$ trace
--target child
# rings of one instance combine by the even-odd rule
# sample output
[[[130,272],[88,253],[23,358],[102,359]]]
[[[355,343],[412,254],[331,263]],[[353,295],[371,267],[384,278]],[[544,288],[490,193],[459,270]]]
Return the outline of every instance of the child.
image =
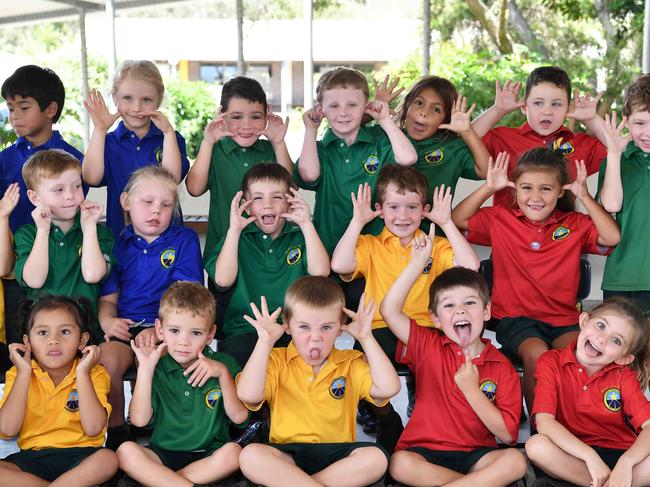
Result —
[[[12,243],[11,232],[9,224],[9,217],[17,205],[20,197],[20,191],[18,183],[12,183],[6,190],[2,199],[0,199],[0,278],[8,277],[13,271],[15,257],[13,252]],[[11,365],[8,353],[4,314],[5,314],[4,295],[2,281],[0,280],[0,371],[5,372]]]
[[[293,164],[289,155],[284,138],[288,127],[288,118],[283,122],[281,118],[269,111],[265,93],[259,82],[251,78],[238,76],[225,83],[223,87],[220,102],[220,109],[215,119],[207,125],[197,158],[189,172],[186,181],[188,192],[194,196],[199,196],[210,190],[210,202],[205,249],[212,249],[225,237],[229,227],[229,208],[246,172],[255,165],[264,162],[277,162],[291,174],[293,170]],[[259,139],[263,135],[267,140]]]
[[[188,171],[189,163],[186,154],[185,141],[159,109],[164,93],[164,85],[158,68],[150,61],[128,61],[123,64],[113,81],[112,94],[117,110],[113,115],[109,112],[99,91],[93,90],[84,104],[92,119],[94,127],[91,139],[87,150],[83,174],[84,181],[91,186],[107,186],[106,222],[116,239],[126,224],[119,199],[130,176],[136,169],[149,165],[160,165],[168,170],[178,184]],[[108,130],[120,116],[122,120],[115,131],[107,134]]]
[[[650,404],[644,394],[648,383],[649,372],[648,368],[650,333],[648,320],[641,309],[632,302],[622,297],[608,298],[590,313],[580,313],[580,331],[577,340],[564,349],[548,351],[539,358],[536,374],[537,382],[533,414],[539,434],[533,436],[526,442],[526,452],[531,461],[553,477],[581,485],[638,486],[650,485]]]
[[[567,159],[570,178],[575,180],[574,163],[581,160],[585,162],[588,176],[598,172],[600,164],[606,156],[606,150],[601,142],[604,142],[603,121],[597,114],[596,107],[602,93],[592,98],[589,92],[580,97],[579,90],[575,92],[573,104],[570,104],[571,96],[571,82],[566,72],[558,67],[544,66],[533,70],[527,78],[523,102],[517,99],[521,83],[506,82],[502,89],[497,80],[495,102],[493,106],[476,119],[473,124],[478,135],[482,137],[486,147],[494,159],[502,151],[508,152],[512,160],[517,160],[525,151],[541,146],[560,150]],[[504,116],[520,107],[528,121],[518,128],[503,127],[493,128]],[[567,116],[583,123],[596,137],[589,136],[583,133],[574,133],[562,124]],[[493,205],[513,206],[514,196],[510,189],[505,188],[495,195]],[[513,167],[507,175],[512,179]]]
[[[114,249],[116,264],[106,281],[102,285],[99,307],[99,319],[107,341],[101,344],[103,364],[109,372],[112,386],[109,397],[113,410],[109,423],[107,446],[115,450],[120,443],[130,437],[124,416],[123,374],[133,365],[133,352],[128,342],[133,338],[138,345],[145,341],[147,335],[155,337],[154,325],[162,295],[173,282],[183,280],[204,283],[199,237],[191,228],[170,224],[173,216],[178,210],[177,184],[172,175],[163,167],[150,165],[137,170],[131,175],[120,200],[130,224],[122,231]]]
[[[417,161],[417,155],[412,145],[391,119],[387,103],[383,100],[368,104],[369,90],[367,80],[361,72],[348,68],[340,67],[327,72],[321,76],[316,87],[317,101],[316,108],[306,111],[302,118],[306,127],[305,138],[300,158],[295,167],[294,176],[299,186],[316,192],[314,224],[330,256],[344,232],[353,210],[348,196],[361,184],[367,183],[374,189],[377,174],[382,165],[395,161],[402,165],[412,165]],[[370,114],[377,121],[385,133],[383,135],[361,126],[364,113]],[[316,141],[318,128],[324,116],[330,126],[320,141]],[[380,230],[377,226],[368,230]]]
[[[271,411],[270,444],[251,444],[244,448],[240,457],[242,473],[252,482],[269,486],[308,485],[369,485],[380,479],[386,471],[387,457],[385,452],[373,443],[355,443],[355,415],[359,399],[363,398],[381,406],[400,390],[399,379],[388,358],[382,351],[371,332],[371,322],[377,306],[371,300],[366,304],[363,295],[356,314],[344,308],[344,296],[339,286],[330,278],[306,276],[295,281],[287,291],[284,303],[284,325],[277,324],[280,308],[270,314],[265,297],[261,297],[261,311],[252,303],[254,318],[246,316],[246,320],[257,330],[258,338],[253,354],[238,379],[237,392],[249,409],[258,410],[266,400]],[[335,339],[343,331],[347,331],[362,344],[365,356],[360,351],[334,349]],[[287,348],[273,348],[274,344],[286,330],[293,338]],[[347,325],[342,324],[346,314],[353,320]]]
[[[17,281],[25,290],[29,299],[36,301],[44,294],[58,294],[68,296],[83,296],[89,299],[95,310],[99,296],[99,284],[107,274],[112,261],[113,238],[107,227],[96,224],[103,212],[100,204],[84,200],[81,179],[81,168],[76,158],[60,149],[51,149],[36,153],[24,164],[22,174],[28,189],[28,197],[35,208],[32,214],[34,223],[21,226],[14,235],[14,249],[16,256],[15,276]],[[97,341],[102,336],[94,319],[91,325],[91,339]]]
[[[624,137],[620,135],[621,125],[617,131],[615,117],[607,126],[608,159],[601,167],[599,177],[599,189],[600,199],[605,209],[611,213],[616,213],[616,219],[621,228],[621,241],[608,257],[605,266],[602,288],[604,297],[623,295],[637,302],[646,312],[650,312],[650,242],[647,237],[647,231],[650,226],[650,188],[647,176],[650,133],[650,75],[642,75],[626,89],[623,106],[624,125],[629,126],[629,136]]]
[[[311,221],[309,207],[299,195],[290,174],[278,164],[261,162],[248,171],[243,180],[241,189],[232,200],[230,208],[230,226],[225,238],[214,247],[205,251],[206,270],[221,291],[234,286],[232,297],[226,311],[223,329],[224,338],[219,340],[219,350],[232,355],[243,368],[257,342],[255,330],[243,317],[252,302],[265,295],[271,306],[276,307],[282,303],[286,289],[298,278],[307,274],[326,276],[330,270],[329,257]]]
[[[83,154],[66,142],[58,131],[53,130],[52,126],[58,121],[63,109],[65,98],[65,89],[61,80],[53,70],[33,65],[19,67],[1,86],[1,97],[6,100],[9,113],[9,121],[18,138],[15,143],[0,153],[0,194],[4,194],[10,185],[15,182],[19,184],[21,197],[17,206],[10,218],[10,228],[13,233],[20,226],[32,222],[32,212],[34,208],[27,196],[27,188],[21,172],[25,163],[34,153],[49,149],[62,149],[76,158],[78,165],[83,158]]]
[[[566,160],[560,151],[537,147],[523,154],[516,165],[513,184],[507,177],[509,156],[502,152],[493,165],[490,160],[487,183],[469,196],[453,210],[452,217],[458,227],[467,231],[467,239],[472,243],[492,246],[493,272],[493,315],[499,322],[496,328],[497,339],[506,355],[521,358],[524,368],[523,386],[529,412],[533,405],[535,364],[540,355],[550,348],[562,348],[577,337],[578,311],[576,307],[581,253],[605,254],[610,250],[604,246],[615,246],[618,242],[620,233],[615,221],[590,195],[586,186],[586,170],[584,162],[576,163],[577,179],[570,184]],[[515,188],[517,208],[499,206],[479,208],[490,196],[505,187]],[[588,215],[574,211],[573,195],[585,206]]]
[[[27,301],[22,308],[23,343],[9,344],[10,357],[14,365],[7,374],[3,397],[0,403],[0,434],[10,437],[16,436],[20,452],[10,455],[0,462],[0,474],[5,485],[36,486],[49,485],[92,486],[108,481],[117,471],[117,459],[114,453],[102,447],[111,407],[107,400],[110,379],[104,368],[98,364],[100,353],[98,346],[87,345],[90,337],[88,326],[94,320],[91,304],[85,298],[73,299],[62,296],[48,296],[36,303]]]
[[[138,361],[138,375],[129,410],[132,424],[143,427],[152,422],[154,428],[149,445],[143,447],[134,442],[123,443],[117,452],[121,469],[141,484],[149,486],[188,486],[211,483],[238,470],[240,446],[228,439],[228,422],[243,423],[249,414],[237,396],[233,377],[240,370],[233,358],[225,354],[213,352],[208,345],[214,337],[215,302],[210,292],[200,284],[188,282],[174,282],[161,298],[159,316],[155,324],[157,338],[163,342],[156,347],[153,336],[149,336],[139,345],[130,340]]]
[[[438,330],[421,327],[402,310],[409,291],[427,265],[433,243],[427,235],[414,238],[412,246],[412,259],[384,297],[380,311],[390,328],[400,340],[397,354],[399,362],[408,365],[416,377],[416,399],[413,414],[402,435],[390,463],[390,473],[395,480],[408,485],[454,485],[505,486],[524,476],[527,462],[516,448],[497,448],[495,437],[505,444],[511,445],[517,442],[521,405],[521,388],[518,375],[507,359],[486,339],[482,339],[483,322],[490,318],[489,292],[485,281],[477,272],[461,267],[448,269],[437,277],[430,287],[430,314]]]

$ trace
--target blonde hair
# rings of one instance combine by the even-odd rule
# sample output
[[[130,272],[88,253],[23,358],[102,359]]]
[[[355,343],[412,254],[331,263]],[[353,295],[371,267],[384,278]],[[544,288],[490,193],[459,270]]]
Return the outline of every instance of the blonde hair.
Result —
[[[339,305],[341,310],[341,323],[345,322],[345,315],[343,309],[345,306],[345,298],[343,292],[338,284],[328,277],[316,276],[303,276],[292,283],[286,292],[284,301],[283,314],[283,323],[288,324],[292,316],[296,304],[302,303],[311,308],[320,309],[334,305]]]
[[[369,97],[369,88],[367,78],[358,70],[345,67],[338,67],[324,73],[318,81],[316,89],[317,101],[321,103],[325,91],[337,88],[349,88],[361,90],[364,94],[366,101]]]
[[[170,314],[174,312],[188,312],[195,316],[205,317],[208,330],[214,323],[216,312],[216,303],[214,298],[208,289],[202,285],[196,282],[186,281],[176,281],[166,290],[161,299],[158,314],[160,319],[163,323]]]
[[[61,149],[50,149],[37,152],[30,157],[25,163],[22,168],[22,176],[26,184],[27,188],[33,191],[37,188],[42,179],[51,179],[59,176],[67,170],[77,170],[81,176],[81,166],[80,162],[76,157]]]
[[[178,186],[174,178],[170,172],[161,166],[155,165],[151,165],[140,168],[132,173],[123,191],[130,197],[142,182],[148,180],[155,180],[162,185],[167,187],[172,192],[174,199],[174,215],[178,215],[180,211],[179,205]],[[127,214],[127,221],[128,219],[128,212]]]
[[[162,102],[164,94],[164,85],[161,74],[157,67],[153,62],[146,60],[140,60],[138,61],[127,61],[123,63],[113,79],[112,94],[116,95],[122,82],[129,76],[139,80],[144,81],[152,85],[155,89],[158,95],[158,106]]]

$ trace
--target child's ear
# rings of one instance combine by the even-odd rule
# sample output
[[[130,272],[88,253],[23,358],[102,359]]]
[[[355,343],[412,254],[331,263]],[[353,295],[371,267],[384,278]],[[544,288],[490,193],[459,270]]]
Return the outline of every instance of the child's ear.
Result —
[[[379,202],[375,203],[375,210],[380,211],[380,213],[378,216],[382,219],[384,218],[382,208],[382,206]]]
[[[524,102],[520,109],[521,109],[521,111],[526,117],[527,115],[527,109],[526,100],[524,100]]]
[[[156,318],[155,323],[155,329],[156,335],[159,340],[164,341],[163,339],[163,335],[162,324],[160,320]]]
[[[217,325],[213,324],[210,329],[207,342],[209,344],[211,343],[216,333],[216,326]]]
[[[48,118],[53,119],[56,114],[58,110],[58,105],[59,104],[54,101],[53,101],[48,104],[48,105],[43,112],[46,116]]]
[[[34,206],[38,206],[40,202],[40,200],[36,192],[28,188],[27,192],[27,196],[29,200]]]
[[[87,332],[83,332],[80,337],[80,341],[78,349],[83,350],[86,346],[90,338],[90,334]]]
[[[485,306],[483,312],[483,316],[484,322],[487,322],[491,317],[491,302],[488,302]]]
[[[128,212],[130,208],[129,206],[128,197],[128,193],[124,192],[123,191],[120,195],[120,203],[123,209],[123,210]]]
[[[635,358],[635,354],[628,354],[614,361],[618,365],[624,366],[629,364],[633,362]]]
[[[324,112],[322,106],[322,104],[318,103],[317,103],[315,107],[317,113],[319,117],[323,118],[324,116]]]
[[[423,208],[423,212],[426,213],[428,213],[430,211],[431,207],[431,205],[429,204],[425,204]]]
[[[586,325],[587,322],[590,317],[590,314],[586,312],[582,312],[579,316],[579,325],[580,329],[583,329]]]
[[[429,310],[429,314],[433,323],[434,327],[438,329],[441,329],[441,325],[439,320],[437,316],[433,311]]]
[[[22,338],[23,338],[23,343],[24,345],[29,347],[30,345],[29,336],[26,334],[24,334]]]

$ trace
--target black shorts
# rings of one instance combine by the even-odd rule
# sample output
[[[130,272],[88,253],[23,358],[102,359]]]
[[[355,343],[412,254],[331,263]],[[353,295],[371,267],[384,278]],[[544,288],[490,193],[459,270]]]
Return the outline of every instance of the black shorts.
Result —
[[[129,327],[129,332],[131,335],[131,339],[135,339],[136,336],[142,332],[149,329],[154,329],[154,325],[148,325],[146,326],[143,325],[139,326]],[[116,342],[123,343],[130,347],[130,340],[128,341],[115,337],[111,337],[110,340]]]
[[[359,448],[370,447],[376,448],[382,452],[389,461],[389,454],[380,446],[375,443],[367,442],[354,442],[352,443],[289,443],[285,444],[269,443],[268,445],[292,456],[295,463],[299,468],[309,475],[312,475],[319,472],[340,460],[347,457],[355,450]]]
[[[226,353],[234,357],[242,368],[245,366],[256,345],[258,338],[257,333],[245,333],[247,334],[237,335],[221,340],[219,340],[217,346],[218,352]],[[287,347],[291,339],[290,335],[284,333],[280,339],[275,343],[274,348],[280,348]]]
[[[613,470],[619,459],[624,454],[626,450],[618,449],[614,449],[596,446],[591,446],[596,452],[604,463],[612,470]]]
[[[175,472],[194,462],[210,456],[216,449],[197,451],[173,451],[164,449],[151,444],[143,447],[154,452],[160,459],[164,466],[174,471]]]
[[[19,467],[21,471],[32,474],[47,481],[52,482],[65,473],[81,464],[84,460],[101,449],[98,447],[78,447],[76,448],[51,448],[36,450],[22,450],[6,457],[3,461],[11,463]]]
[[[554,341],[561,336],[570,332],[579,331],[579,325],[556,326],[528,317],[521,316],[519,317],[507,317],[500,320],[496,326],[496,338],[502,348],[499,350],[510,358],[519,358],[518,349],[522,342],[528,338],[535,337],[540,339],[550,345]]]
[[[468,451],[442,450],[433,450],[423,447],[412,447],[404,450],[418,454],[424,458],[428,462],[463,474],[467,474],[474,464],[478,462],[481,458],[492,451],[499,449],[495,447],[482,447]]]

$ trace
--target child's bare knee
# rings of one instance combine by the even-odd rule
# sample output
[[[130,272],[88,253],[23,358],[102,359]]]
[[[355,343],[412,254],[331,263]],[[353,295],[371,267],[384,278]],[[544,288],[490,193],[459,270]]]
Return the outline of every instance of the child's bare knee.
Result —
[[[240,467],[243,471],[248,468],[254,468],[256,464],[264,453],[264,445],[254,443],[249,445],[242,449],[239,455],[239,459]]]
[[[123,468],[128,467],[133,462],[134,456],[137,456],[137,453],[140,447],[136,443],[131,441],[128,441],[121,444],[117,450],[116,454],[120,467]]]
[[[543,457],[548,451],[550,446],[550,442],[547,436],[540,434],[535,434],[526,441],[525,448],[526,453],[529,459],[535,461]]]
[[[389,467],[389,472],[393,478],[398,479],[402,477],[403,472],[411,469],[413,465],[412,460],[407,452],[402,451],[398,451],[392,455],[390,460]]]

